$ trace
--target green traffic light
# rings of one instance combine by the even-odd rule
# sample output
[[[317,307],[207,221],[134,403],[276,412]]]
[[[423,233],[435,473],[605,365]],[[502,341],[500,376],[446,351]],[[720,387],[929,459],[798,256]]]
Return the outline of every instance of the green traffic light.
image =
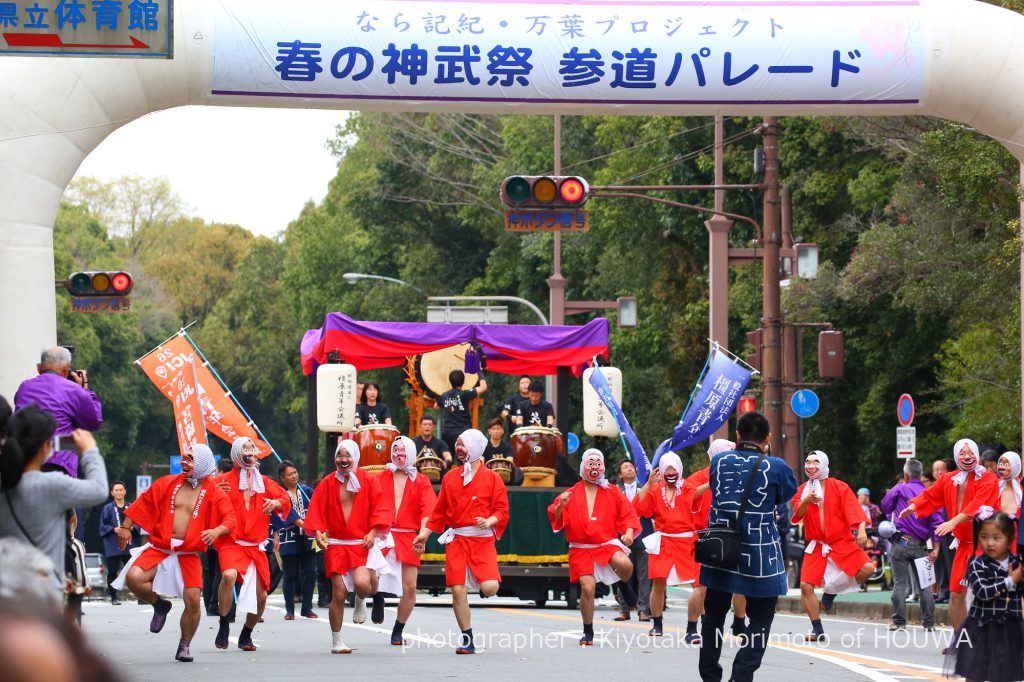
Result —
[[[531,195],[531,186],[527,179],[523,177],[511,177],[506,184],[506,194],[510,200],[516,203],[522,203],[529,199]]]
[[[79,272],[72,275],[69,281],[69,290],[72,295],[85,295],[90,291],[92,283],[91,277],[86,273]]]

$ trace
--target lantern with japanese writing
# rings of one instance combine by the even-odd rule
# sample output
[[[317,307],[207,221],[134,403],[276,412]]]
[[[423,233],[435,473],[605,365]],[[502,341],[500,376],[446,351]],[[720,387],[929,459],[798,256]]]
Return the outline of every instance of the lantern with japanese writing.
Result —
[[[600,436],[614,438],[619,436],[619,428],[614,416],[601,399],[590,382],[590,377],[595,368],[589,368],[584,371],[583,378],[583,406],[584,428],[585,433],[591,436]],[[621,406],[622,396],[622,374],[620,368],[610,367],[599,368],[606,380],[616,402]]]
[[[347,364],[325,364],[318,367],[316,378],[317,402],[317,423],[320,430],[326,432],[347,432],[353,430],[356,407],[357,375],[355,366]]]

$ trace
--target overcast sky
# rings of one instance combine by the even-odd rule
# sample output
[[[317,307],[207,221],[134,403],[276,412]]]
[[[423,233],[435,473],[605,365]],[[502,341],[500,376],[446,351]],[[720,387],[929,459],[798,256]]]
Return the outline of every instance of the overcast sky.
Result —
[[[190,207],[192,214],[211,222],[236,223],[258,234],[272,236],[286,229],[308,199],[320,203],[327,192],[327,183],[336,175],[336,160],[325,147],[325,142],[334,136],[335,127],[348,116],[344,111],[269,109],[193,106],[152,113],[115,131],[85,159],[76,177],[86,175],[111,180],[123,175],[166,176],[171,185]]]

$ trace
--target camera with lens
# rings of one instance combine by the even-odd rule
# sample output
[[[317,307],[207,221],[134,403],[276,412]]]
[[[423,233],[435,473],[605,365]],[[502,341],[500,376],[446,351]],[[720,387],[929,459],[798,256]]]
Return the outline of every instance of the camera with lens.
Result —
[[[80,385],[85,386],[88,382],[87,373],[85,369],[79,369],[77,370],[70,370],[68,374],[68,378],[73,381],[74,381]]]

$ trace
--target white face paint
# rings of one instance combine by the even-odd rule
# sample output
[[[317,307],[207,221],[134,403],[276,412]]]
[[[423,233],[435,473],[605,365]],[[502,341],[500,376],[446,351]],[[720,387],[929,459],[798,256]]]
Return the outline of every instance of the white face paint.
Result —
[[[335,458],[336,467],[339,472],[346,473],[351,469],[353,463],[353,459],[350,453],[344,447],[336,453]]]
[[[816,479],[820,472],[820,462],[816,456],[810,456],[805,462],[805,473],[808,479]]]

